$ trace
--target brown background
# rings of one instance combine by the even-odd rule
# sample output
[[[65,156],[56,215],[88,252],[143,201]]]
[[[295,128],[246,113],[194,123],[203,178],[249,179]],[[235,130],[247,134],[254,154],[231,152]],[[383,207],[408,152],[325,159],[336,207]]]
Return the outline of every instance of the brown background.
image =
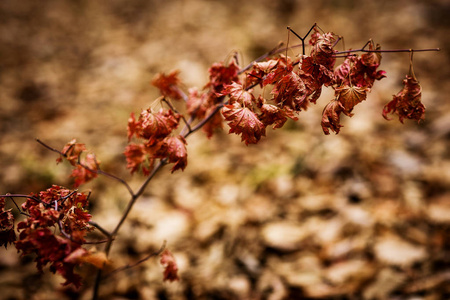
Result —
[[[353,118],[344,117],[342,134],[324,137],[320,127],[320,111],[334,93],[326,90],[316,106],[300,114],[298,122],[288,124],[285,129],[272,132],[258,145],[246,147],[238,137],[219,133],[209,141],[200,133],[188,139],[189,165],[185,171],[170,175],[168,169],[162,171],[135,208],[113,249],[112,259],[116,268],[159,248],[165,238],[178,259],[182,281],[171,284],[161,282],[161,268],[155,259],[106,281],[101,294],[110,299],[295,299],[354,295],[369,299],[410,295],[436,300],[449,290],[442,287],[450,279],[448,237],[450,186],[449,43],[449,6],[447,1],[70,1],[0,1],[0,193],[32,193],[56,184],[70,186],[69,165],[55,166],[56,156],[34,142],[36,136],[58,149],[73,137],[86,144],[102,162],[103,168],[128,180],[135,189],[143,179],[138,175],[128,176],[122,152],[126,144],[126,125],[129,114],[147,108],[159,93],[148,83],[156,73],[179,69],[186,88],[193,86],[202,87],[207,79],[207,69],[213,62],[225,60],[233,50],[238,50],[244,65],[287,39],[286,25],[303,35],[316,21],[322,29],[344,36],[345,48],[359,48],[371,37],[385,49],[441,47],[442,51],[416,54],[414,68],[423,89],[423,101],[427,108],[426,120],[418,125],[412,122],[385,121],[381,116],[382,106],[402,88],[401,82],[410,67],[408,53],[384,55],[381,68],[387,71],[387,78],[376,84],[368,99],[357,107]],[[88,282],[79,292],[61,290],[59,276],[38,275],[30,259],[20,260],[13,248],[0,251],[0,299],[24,299],[89,298],[92,269],[82,269]],[[113,181],[103,178],[81,189],[91,189],[94,220],[108,228],[113,228],[128,197],[125,191]],[[424,288],[417,282],[430,282]]]

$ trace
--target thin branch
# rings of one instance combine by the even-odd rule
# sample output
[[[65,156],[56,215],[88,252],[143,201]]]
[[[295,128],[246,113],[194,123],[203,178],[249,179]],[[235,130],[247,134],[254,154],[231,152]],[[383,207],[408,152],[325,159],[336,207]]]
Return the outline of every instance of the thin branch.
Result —
[[[400,52],[419,52],[436,51],[440,51],[440,48],[436,48],[416,49],[389,49],[383,50],[379,49],[377,50],[375,49],[371,50],[367,50],[363,48],[359,49],[351,50],[340,51],[337,51],[333,54],[335,55],[352,53],[357,52],[367,52],[365,53],[373,52],[377,52],[381,53],[385,52],[389,53]]]
[[[122,225],[128,216],[132,208],[137,200],[143,193],[145,189],[151,180],[162,167],[167,164],[167,159],[162,159],[153,169],[151,173],[147,178],[138,191],[134,194],[132,196],[120,220],[111,234],[111,236],[108,240],[105,246],[105,253],[108,257],[114,239]],[[98,293],[102,276],[102,269],[98,269],[93,289],[93,300],[98,299]]]
[[[73,195],[79,191],[76,189],[70,193],[69,194],[65,196],[60,198],[60,199],[54,201],[57,201],[61,200],[61,206],[65,201],[65,200],[69,198]],[[55,210],[57,210],[56,208]]]
[[[14,198],[11,196],[9,196],[9,197],[16,207],[20,214],[24,215],[28,217],[30,217],[30,215],[19,208],[18,204],[16,203]]]
[[[143,258],[132,264],[128,264],[124,266],[118,268],[112,271],[101,278],[101,280],[104,280],[113,275],[119,272],[124,271],[128,269],[132,268],[146,261],[151,258],[159,255],[163,252],[166,247],[166,242],[165,240],[159,250],[153,252],[149,254]]]
[[[93,221],[88,221],[88,223],[96,228],[107,237],[110,238],[112,237],[112,234],[97,223]]]
[[[48,207],[52,205],[47,203],[46,203],[42,201],[38,198],[34,196],[22,194],[9,194],[9,193],[5,195],[0,195],[0,197],[13,197],[24,198],[28,198],[33,200],[44,205],[46,207]]]
[[[302,53],[304,56],[306,52],[305,49],[305,40],[314,28],[317,27],[317,23],[314,23],[314,24],[309,30],[306,34],[305,36],[301,37],[294,31],[288,25],[287,29],[292,32],[295,36],[301,40],[302,44]],[[319,28],[320,30],[320,27]]]
[[[43,146],[49,150],[57,153],[65,157],[66,157],[66,154],[61,152],[61,151],[58,150],[49,146],[43,142],[38,138],[36,138],[36,141]]]
[[[100,169],[101,168],[97,165],[98,169],[94,170],[85,165],[81,163],[80,159],[80,155],[78,158],[77,164],[79,165],[90,172],[108,177],[117,181],[124,185],[130,194],[131,195],[133,195],[133,191],[126,181],[114,175],[104,171]],[[43,142],[39,139],[37,137],[36,141],[43,146],[51,151],[55,152],[66,158],[67,156],[66,154],[56,149],[51,147]]]

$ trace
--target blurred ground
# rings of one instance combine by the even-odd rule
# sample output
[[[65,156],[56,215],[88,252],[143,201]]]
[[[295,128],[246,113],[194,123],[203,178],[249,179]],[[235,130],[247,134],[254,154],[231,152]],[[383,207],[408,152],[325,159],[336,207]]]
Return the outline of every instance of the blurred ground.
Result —
[[[100,159],[105,170],[126,178],[135,189],[143,179],[139,176],[129,177],[122,152],[126,144],[126,125],[129,114],[148,107],[159,94],[148,83],[156,73],[179,69],[187,87],[204,85],[209,64],[226,59],[233,49],[239,51],[244,65],[286,39],[288,24],[302,36],[316,21],[325,30],[344,36],[346,47],[359,48],[371,37],[384,48],[442,48],[442,52],[415,54],[415,72],[423,88],[423,102],[428,108],[424,123],[385,121],[381,116],[382,106],[401,89],[401,82],[408,70],[409,54],[383,55],[382,68],[389,76],[376,84],[367,101],[356,107],[353,119],[345,118],[342,133],[337,136],[324,136],[320,127],[320,112],[333,93],[325,92],[318,104],[300,115],[300,120],[268,135],[259,145],[247,147],[235,136],[219,133],[209,141],[201,133],[188,138],[189,164],[186,170],[171,175],[168,169],[162,171],[150,185],[145,196],[138,202],[114,246],[111,257],[116,267],[127,264],[157,249],[167,240],[179,263],[181,281],[163,284],[160,266],[155,259],[106,280],[101,289],[103,299],[440,299],[450,298],[450,201],[450,147],[449,18],[450,7],[447,1],[293,1],[196,1],[57,1],[0,1],[0,193],[34,193],[55,184],[70,186],[68,166],[55,166],[56,156],[34,142],[36,136],[58,149],[73,137],[85,143]],[[31,259],[19,260],[13,248],[0,253],[0,299],[89,299],[93,270],[88,268],[80,270],[86,277],[86,284],[80,291],[62,290],[59,276],[38,275]],[[128,198],[125,190],[108,179],[103,178],[83,188],[92,188],[93,219],[107,228],[113,228]]]

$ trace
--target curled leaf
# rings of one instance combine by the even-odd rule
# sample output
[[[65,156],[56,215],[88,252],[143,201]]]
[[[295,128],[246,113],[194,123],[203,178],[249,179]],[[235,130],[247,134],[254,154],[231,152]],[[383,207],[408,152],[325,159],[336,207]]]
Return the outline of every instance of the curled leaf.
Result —
[[[273,125],[273,129],[280,128],[284,125],[286,121],[290,118],[294,120],[299,120],[294,114],[292,110],[287,107],[283,108],[283,109],[271,104],[263,104],[260,109],[261,111],[260,119],[265,126]]]
[[[314,60],[315,63],[325,66],[326,68],[330,70],[333,68],[335,61],[333,46],[335,41],[334,34],[330,32],[328,33],[320,34],[315,27],[315,33],[311,37],[310,44],[313,46],[311,50],[311,56]]]
[[[8,244],[12,244],[16,239],[16,236],[14,230],[14,217],[11,211],[11,209],[5,210],[5,198],[1,197],[0,198],[0,247],[4,246],[6,250]]]
[[[342,125],[340,125],[340,115],[343,111],[344,110],[341,104],[338,100],[331,100],[325,107],[323,111],[321,124],[323,130],[326,135],[330,134],[329,129],[330,129],[337,134],[338,134]]]
[[[425,110],[425,106],[422,104],[421,99],[422,90],[420,85],[418,81],[413,77],[407,75],[403,82],[404,87],[402,89],[398,94],[393,97],[393,100],[386,104],[383,110],[382,114],[385,119],[389,120],[387,115],[390,113],[395,113],[399,116],[399,120],[402,124],[404,119],[413,119],[419,121],[424,119]]]
[[[157,74],[151,82],[155,87],[158,87],[162,95],[169,98],[177,100],[182,99],[181,93],[179,88],[178,85],[180,84],[180,80],[178,77],[179,72],[180,71],[176,70],[166,75],[162,73]]]
[[[140,127],[139,137],[147,139],[150,144],[156,143],[157,141],[166,137],[178,126],[181,116],[171,110],[162,109],[158,112],[154,113],[149,109],[142,111],[139,120],[139,129]]]
[[[298,74],[293,71],[290,71],[280,78],[275,84],[271,94],[273,94],[275,103],[283,107],[287,107],[295,111],[307,110],[306,109],[308,105],[307,96],[307,92],[306,87],[302,79]]]
[[[140,167],[142,163],[146,160],[147,156],[145,150],[145,146],[142,144],[131,144],[126,147],[124,154],[126,157],[127,164],[127,168],[130,169],[131,174],[132,174],[137,171]],[[142,166],[144,174],[149,170],[146,166]]]
[[[73,139],[64,146],[61,152],[70,163],[70,164],[74,166],[77,164],[79,157],[83,151],[87,151],[86,150],[85,144],[79,143],[76,142],[76,139]],[[62,157],[57,158],[57,163],[59,163],[63,161]]]
[[[222,110],[222,114],[224,115],[225,119],[230,127],[229,133],[241,134],[241,140],[245,141],[246,145],[251,144],[255,144],[259,141],[262,136],[265,136],[265,125],[259,120],[257,115],[253,111],[246,107],[240,107],[237,103],[234,105],[225,105]]]
[[[341,104],[344,110],[343,111],[347,116],[352,116],[351,112],[356,104],[360,103],[367,98],[367,93],[369,89],[365,87],[349,86],[342,86],[335,89],[337,99]]]
[[[172,253],[167,249],[165,249],[161,255],[160,263],[165,267],[163,280],[165,281],[167,280],[173,282],[173,281],[177,281],[179,280],[178,273],[178,267],[176,263],[175,259]]]
[[[82,184],[86,183],[98,176],[99,165],[100,163],[96,158],[94,154],[88,153],[85,158],[80,161],[80,162],[72,172],[71,177],[75,178],[74,187],[78,187]]]
[[[380,64],[382,56],[380,52],[369,52],[361,55],[361,60],[362,64],[368,67],[373,67],[377,68]],[[374,45],[373,41],[370,41],[369,46],[369,51],[374,49]],[[380,50],[381,46],[377,43],[375,50]]]
[[[171,163],[175,163],[171,171],[172,173],[179,169],[184,170],[187,165],[187,151],[186,146],[187,144],[185,139],[180,135],[178,136],[165,138],[161,147],[156,153],[157,157],[163,158],[167,157],[170,164]]]
[[[252,107],[253,103],[255,99],[253,95],[250,91],[245,90],[242,84],[241,84],[234,82],[230,85],[227,85],[224,89],[220,94],[221,95],[229,95],[230,99],[230,104],[233,104],[235,101],[244,106],[251,107]]]

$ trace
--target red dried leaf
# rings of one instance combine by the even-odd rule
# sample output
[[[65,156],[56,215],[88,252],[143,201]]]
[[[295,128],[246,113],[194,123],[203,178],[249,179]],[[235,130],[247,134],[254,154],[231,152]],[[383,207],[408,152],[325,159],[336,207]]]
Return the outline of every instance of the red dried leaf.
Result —
[[[265,125],[259,120],[257,116],[253,111],[246,107],[242,107],[235,103],[235,105],[225,105],[222,110],[222,114],[224,115],[225,119],[230,127],[229,133],[241,134],[242,141],[245,141],[246,145],[251,144],[255,144],[259,141],[262,136],[265,136]]]
[[[70,163],[74,166],[77,164],[79,156],[80,156],[82,152],[87,150],[86,149],[85,144],[79,143],[76,142],[76,139],[73,139],[73,140],[67,143],[64,147],[61,152]],[[57,163],[59,163],[63,161],[62,157],[57,158]]]
[[[311,54],[310,54],[316,64],[324,65],[328,70],[332,70],[334,65],[335,61],[333,46],[335,42],[334,34],[330,32],[328,33],[320,34],[315,27],[315,33],[311,34],[310,44],[312,45]]]
[[[336,98],[341,104],[343,108],[343,113],[349,116],[352,116],[351,111],[353,110],[354,106],[366,99],[369,89],[364,87],[350,86],[342,86],[335,89]]]
[[[250,86],[256,83],[260,83],[260,86],[264,86],[266,82],[263,81],[263,80],[267,74],[268,74],[274,70],[278,64],[279,60],[275,59],[271,59],[263,62],[254,62],[251,71],[247,74],[245,84],[245,86]]]
[[[142,144],[131,144],[126,147],[124,154],[126,157],[127,164],[127,168],[130,169],[131,174],[132,174],[138,170],[143,162],[145,161],[147,157],[145,151],[145,146]]]
[[[260,119],[265,126],[273,125],[273,129],[280,128],[284,125],[286,121],[290,118],[294,120],[298,120],[298,118],[294,115],[293,111],[286,107],[282,109],[274,105],[270,104],[263,104],[260,108],[261,112]]]
[[[372,67],[377,68],[380,64],[382,56],[380,52],[369,52],[361,55],[361,63],[368,67]],[[369,50],[374,50],[374,45],[372,41],[369,44]],[[378,43],[375,49],[375,50],[379,50],[382,48],[381,47]]]
[[[4,246],[6,250],[8,244],[12,244],[16,239],[16,236],[14,230],[14,217],[11,211],[11,209],[5,210],[5,198],[1,197],[0,198],[0,247]]]
[[[171,171],[172,173],[179,169],[184,170],[187,165],[187,151],[186,146],[187,144],[185,139],[181,135],[174,137],[166,137],[163,142],[163,144],[159,150],[157,151],[156,156],[163,158],[168,158],[168,163],[175,163]]]
[[[38,270],[42,271],[47,264],[50,264],[50,271],[54,273],[58,273],[64,277],[66,281],[63,285],[73,284],[76,288],[81,285],[81,277],[74,273],[74,269],[77,265],[77,263],[66,261],[66,257],[76,256],[86,250],[81,250],[81,244],[85,242],[84,237],[94,228],[88,223],[92,217],[87,211],[88,203],[88,199],[87,195],[73,191],[55,185],[45,191],[41,191],[37,196],[32,194],[22,206],[23,211],[27,213],[28,218],[18,224],[17,228],[19,233],[18,239],[15,243],[17,249],[24,255],[34,253],[36,256],[35,260]],[[54,230],[59,227],[62,230]]]
[[[321,122],[322,128],[325,134],[328,135],[330,134],[329,129],[330,129],[337,134],[338,134],[342,125],[340,125],[340,115],[343,111],[344,110],[340,102],[336,100],[331,100],[325,107],[322,114],[322,120]]]
[[[205,88],[209,88],[211,92],[218,93],[222,91],[225,86],[230,84],[233,82],[239,82],[238,73],[240,69],[236,62],[233,58],[230,63],[226,66],[222,63],[215,63],[208,69],[209,75],[209,82],[205,86]]]
[[[386,104],[383,110],[383,117],[388,120],[390,119],[386,116],[390,113],[396,113],[399,117],[400,122],[403,123],[403,119],[413,119],[419,121],[424,119],[425,110],[425,106],[421,103],[421,96],[422,90],[420,85],[418,81],[413,77],[407,75],[403,82],[404,87],[398,94],[393,97],[393,100]]]
[[[180,84],[180,80],[178,77],[179,72],[180,71],[176,70],[166,75],[163,73],[158,73],[150,83],[156,87],[158,87],[161,93],[164,97],[168,97],[172,99],[178,100],[183,98],[182,97],[178,86]]]
[[[107,256],[104,252],[88,251],[85,249],[80,247],[67,256],[63,261],[67,263],[78,264],[88,263],[94,266],[99,269],[102,269],[108,262]]]
[[[340,85],[352,85],[360,87],[371,88],[376,80],[380,80],[385,77],[385,71],[377,70],[381,60],[381,55],[377,52],[369,52],[368,54],[364,54],[360,57],[352,55],[347,56],[343,63],[335,69],[334,73],[335,77],[335,84]],[[378,45],[376,49],[380,49]]]
[[[161,257],[160,261],[161,265],[165,267],[164,273],[163,276],[163,281],[167,280],[171,282],[180,280],[179,279],[178,274],[178,267],[176,263],[175,259],[172,253],[167,249],[165,249],[161,255]]]
[[[130,141],[133,135],[137,135],[135,136],[139,137],[139,133],[141,129],[140,126],[140,122],[137,122],[135,118],[135,114],[132,112],[129,119],[128,120],[127,133],[128,141]]]
[[[86,183],[98,176],[97,171],[99,170],[99,166],[100,162],[96,158],[94,154],[88,153],[84,159],[81,159],[80,164],[75,167],[77,168],[73,170],[71,175],[75,180],[74,187],[78,187],[82,184]]]
[[[307,109],[308,102],[306,98],[307,98],[307,92],[306,87],[302,79],[295,72],[291,71],[282,77],[277,81],[272,90],[271,94],[273,94],[275,103],[282,107],[287,107],[295,111],[299,111]]]
[[[251,90],[248,91],[244,89],[244,88],[241,84],[234,82],[231,85],[227,85],[221,93],[219,94],[220,96],[229,95],[230,99],[229,104],[234,104],[232,103],[237,102],[243,106],[252,107],[255,100],[255,99],[252,93],[251,95]]]
[[[150,108],[146,110],[142,111],[139,120],[139,126],[140,128],[139,137],[146,139],[148,139],[148,143],[153,144],[169,135],[172,131],[178,127],[179,122],[181,115],[170,110],[162,109],[157,113],[153,113]]]
[[[322,85],[329,86],[333,84],[334,74],[332,69],[317,62],[314,57],[308,56],[303,56],[301,64],[301,71],[304,71],[299,75],[305,75],[309,77],[309,81],[315,81],[315,86],[321,87]]]
[[[268,84],[273,84],[277,82],[282,78],[294,70],[294,62],[288,57],[286,57],[282,55],[276,60],[277,64],[276,63],[276,68],[272,69],[265,77],[263,81],[263,86],[267,85]]]

